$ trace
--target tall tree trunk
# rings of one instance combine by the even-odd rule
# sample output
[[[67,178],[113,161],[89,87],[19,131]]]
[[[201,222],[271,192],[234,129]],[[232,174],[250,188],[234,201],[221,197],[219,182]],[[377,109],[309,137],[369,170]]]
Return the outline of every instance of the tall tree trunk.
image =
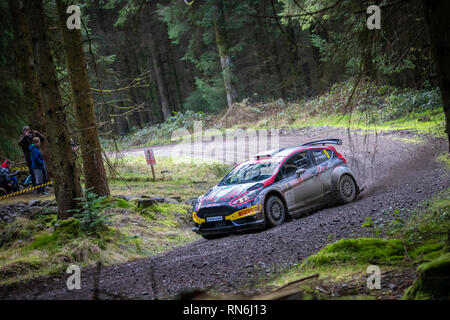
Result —
[[[156,81],[158,89],[158,94],[164,119],[165,121],[171,116],[172,108],[170,107],[167,87],[163,75],[162,64],[159,55],[159,51],[156,44],[155,38],[155,34],[153,33],[149,36],[151,37],[150,42],[150,48],[154,74]]]
[[[115,114],[119,115],[115,117],[119,132],[120,135],[123,136],[127,134],[130,131],[128,123],[126,117],[121,115],[122,114],[125,107],[125,103],[122,97],[119,99],[121,99],[118,103],[122,109],[118,108],[116,108]]]
[[[86,188],[93,188],[93,192],[101,196],[108,196],[110,192],[103,161],[102,152],[99,140],[93,101],[91,94],[91,90],[82,43],[81,31],[77,29],[69,30],[66,25],[66,21],[69,15],[66,12],[66,5],[60,0],[56,0],[60,25],[63,41],[63,45],[66,58],[73,99],[75,117],[77,126],[81,136],[81,143],[80,147],[83,161],[83,171],[85,180]]]
[[[23,84],[25,102],[28,107],[28,116],[29,124],[33,130],[36,130],[45,136],[46,134],[44,123],[43,103],[39,87],[39,82],[33,54],[33,49],[31,43],[31,37],[27,21],[25,12],[28,8],[23,0],[8,0],[8,4],[11,14],[14,19],[12,19],[13,29],[16,46],[16,55],[18,59],[18,62],[20,77]],[[44,154],[47,154],[47,143],[46,141],[41,144],[41,148]]]
[[[173,53],[170,42],[167,36],[167,31],[165,31],[165,40],[167,55],[167,59],[169,67],[170,70],[174,80],[176,93],[176,101],[177,99],[176,107],[177,111],[181,111],[182,109],[182,105],[183,101],[178,74],[177,72],[176,63],[173,57]]]
[[[274,66],[276,73],[278,77],[280,88],[282,98],[285,102],[287,100],[287,96],[285,86],[286,88],[286,83],[283,76],[281,69],[281,64],[279,60],[279,53],[277,48],[277,44],[272,40],[270,41],[271,43],[272,51],[274,59]]]
[[[30,124],[32,128],[37,129],[39,125],[39,120],[42,120],[42,101],[39,90],[39,83],[36,72],[33,58],[33,54],[28,27],[26,22],[24,1],[20,0],[8,0],[8,5],[11,12],[14,36],[16,44],[16,52],[18,59],[19,71],[21,79],[24,85],[24,94],[26,103],[28,107],[28,113],[30,116]]]
[[[424,0],[425,16],[427,21],[431,43],[431,50],[433,62],[437,73],[438,82],[442,98],[443,107],[446,120],[446,131],[449,143],[449,153],[450,151],[450,20],[448,16],[450,11],[450,1],[446,0]]]
[[[216,42],[218,49],[221,65],[228,105],[229,109],[235,101],[237,97],[236,90],[232,80],[231,59],[229,55],[229,50],[224,13],[223,0],[216,0],[216,7],[213,16],[213,20],[216,38]]]
[[[25,4],[30,10],[30,19],[33,23],[30,27],[35,29],[37,37],[32,39],[38,49],[36,52],[36,58],[42,96],[45,114],[45,120],[47,131],[48,148],[50,153],[51,158],[50,165],[52,169],[55,187],[55,195],[58,206],[58,219],[65,219],[73,215],[66,211],[77,208],[78,201],[74,199],[81,197],[81,191],[79,178],[76,168],[70,140],[70,136],[67,127],[64,107],[58,87],[58,80],[56,75],[56,71],[50,51],[47,34],[47,29],[45,20],[42,0],[26,0]]]
[[[150,121],[149,118],[147,111],[147,102],[145,98],[144,99],[145,95],[142,90],[143,89],[140,88],[136,89],[132,89],[136,98],[141,98],[140,100],[143,104],[142,110],[139,113],[141,128]],[[143,73],[140,67],[140,65],[138,57],[136,53],[139,49],[139,48],[134,49],[136,50],[132,50],[133,61],[132,65],[133,64],[135,68],[135,77],[140,77]]]

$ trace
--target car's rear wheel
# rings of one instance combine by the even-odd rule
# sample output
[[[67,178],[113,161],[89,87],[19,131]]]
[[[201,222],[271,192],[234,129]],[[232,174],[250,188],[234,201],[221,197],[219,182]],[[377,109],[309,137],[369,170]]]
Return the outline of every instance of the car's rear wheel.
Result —
[[[339,181],[338,186],[336,197],[339,203],[344,204],[349,203],[355,199],[356,195],[356,185],[352,177],[346,174],[341,177]]]
[[[286,210],[284,205],[280,198],[278,196],[272,195],[267,200],[265,204],[265,215],[267,224],[271,227],[275,226],[280,225],[285,221],[286,217]]]

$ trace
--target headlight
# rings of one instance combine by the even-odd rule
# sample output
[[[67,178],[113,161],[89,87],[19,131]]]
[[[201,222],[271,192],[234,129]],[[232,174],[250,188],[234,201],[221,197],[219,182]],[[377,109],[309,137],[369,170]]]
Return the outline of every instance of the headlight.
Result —
[[[231,202],[231,204],[236,206],[249,201],[253,199],[258,195],[261,190],[262,189],[256,189],[258,190],[251,191],[240,196],[236,199]]]
[[[203,197],[204,196],[202,196],[198,198],[196,202],[195,202],[193,207],[193,211],[196,212],[198,211],[202,203]]]

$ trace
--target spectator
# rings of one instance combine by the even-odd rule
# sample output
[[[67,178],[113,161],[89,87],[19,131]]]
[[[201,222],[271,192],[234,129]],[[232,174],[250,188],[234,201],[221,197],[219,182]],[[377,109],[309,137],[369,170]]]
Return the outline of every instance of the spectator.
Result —
[[[7,193],[11,193],[12,192],[17,191],[17,185],[15,177],[10,173],[10,169],[11,161],[7,160],[1,165],[0,170],[0,187],[4,189]]]
[[[14,184],[14,189],[17,189],[18,184],[18,180],[16,176],[17,172],[19,172],[19,169],[16,173],[12,174],[11,175],[12,180]],[[8,168],[9,171],[11,171],[11,162],[10,160],[6,160],[2,163],[1,167]]]
[[[36,186],[44,183],[47,181],[47,177],[45,164],[42,153],[40,149],[40,137],[34,137],[32,141],[33,142],[29,147],[31,155],[30,156],[32,164],[31,165],[35,179]],[[38,188],[36,192],[38,193],[49,194],[45,192],[45,187],[41,187],[43,188]]]
[[[33,138],[38,137],[39,137],[41,142],[45,141],[45,138],[38,132],[34,130],[31,130],[29,126],[24,126],[23,129],[23,134],[20,138],[18,143],[21,147],[23,151],[27,165],[29,169],[32,180],[33,185],[36,185],[35,176],[34,178],[31,159],[31,151],[29,147],[33,142]]]

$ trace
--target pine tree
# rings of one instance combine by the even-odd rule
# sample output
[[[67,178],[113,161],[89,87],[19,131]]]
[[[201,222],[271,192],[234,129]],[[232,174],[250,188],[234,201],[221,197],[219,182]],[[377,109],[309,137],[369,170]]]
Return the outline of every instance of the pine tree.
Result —
[[[446,131],[449,143],[449,153],[450,151],[450,45],[449,41],[450,21],[448,14],[450,11],[450,2],[443,0],[436,1],[424,0],[424,8],[429,30],[429,32],[431,43],[431,50],[434,64],[436,69],[443,105],[446,122]]]
[[[32,41],[39,49],[35,52],[40,85],[40,90],[42,94],[45,116],[45,125],[47,129],[48,147],[51,160],[49,164],[52,170],[55,189],[55,196],[58,206],[58,219],[66,219],[72,215],[67,211],[76,209],[77,205],[77,198],[81,198],[81,187],[75,164],[65,113],[64,107],[58,87],[58,80],[56,74],[56,70],[50,50],[48,40],[47,29],[42,0],[26,0],[25,5],[30,7],[28,20],[33,23],[30,27],[36,31],[36,37],[32,37]]]
[[[69,30],[66,24],[67,19],[69,16],[66,12],[67,4],[60,0],[56,0],[57,7],[63,41],[63,45],[67,63],[68,71],[72,92],[73,106],[77,127],[80,133],[81,139],[81,150],[83,162],[83,167],[86,189],[93,188],[93,192],[100,196],[109,195],[110,193],[102,156],[102,152],[98,136],[98,132],[95,113],[94,112],[94,103],[91,94],[91,90],[82,43],[82,37],[80,29]]]

